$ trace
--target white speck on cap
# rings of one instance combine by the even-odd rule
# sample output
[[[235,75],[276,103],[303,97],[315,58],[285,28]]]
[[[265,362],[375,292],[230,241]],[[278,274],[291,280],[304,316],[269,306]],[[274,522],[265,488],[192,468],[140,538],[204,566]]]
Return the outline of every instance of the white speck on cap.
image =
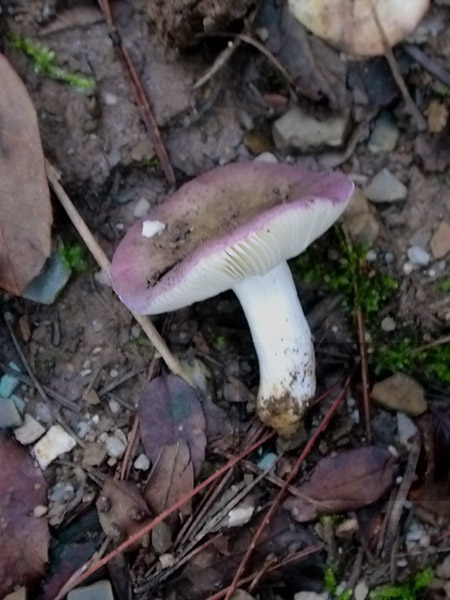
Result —
[[[142,223],[142,236],[147,238],[151,238],[166,229],[166,225],[159,221],[155,221],[147,220]]]

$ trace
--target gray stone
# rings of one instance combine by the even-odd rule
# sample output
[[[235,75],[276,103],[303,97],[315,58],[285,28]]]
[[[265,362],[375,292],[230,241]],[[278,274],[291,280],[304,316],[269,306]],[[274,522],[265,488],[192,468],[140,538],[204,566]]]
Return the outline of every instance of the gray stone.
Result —
[[[409,449],[411,446],[411,440],[418,431],[417,427],[410,417],[405,414],[401,412],[397,412],[397,425],[398,437],[399,441],[405,448]]]
[[[85,467],[93,467],[98,466],[102,464],[106,458],[107,454],[105,447],[101,444],[93,442],[89,442],[91,443],[87,443],[83,453],[82,466]]]
[[[150,206],[150,202],[142,196],[137,202],[133,210],[133,217],[138,218],[142,218],[149,212]]]
[[[395,321],[392,317],[388,316],[384,318],[383,318],[381,322],[381,327],[383,331],[390,332],[395,330],[396,328],[396,323]]]
[[[19,427],[22,423],[22,418],[14,402],[11,398],[4,398],[0,397],[0,429],[15,428]]]
[[[77,588],[68,593],[67,600],[114,600],[114,597],[111,584],[108,580],[102,580],[87,586]]]
[[[440,259],[447,255],[450,251],[450,225],[447,221],[442,221],[435,232],[432,237],[430,244],[431,249],[434,259]]]
[[[429,264],[431,257],[429,253],[421,247],[417,246],[411,246],[407,251],[407,255],[409,260],[413,265],[426,266]]]
[[[376,118],[375,124],[368,143],[369,150],[373,153],[389,152],[394,150],[399,137],[399,131],[396,125],[396,121],[389,112],[383,111],[377,119]]]
[[[105,443],[107,455],[114,458],[121,458],[124,454],[126,449],[126,445],[124,442],[114,435],[112,436],[108,436]]]
[[[64,267],[62,262],[62,258],[58,252],[53,252],[46,262],[42,270],[27,286],[22,294],[24,298],[41,304],[50,305],[55,301],[58,295],[66,285],[71,275],[71,270]]]
[[[164,554],[171,548],[172,544],[172,538],[171,529],[169,525],[165,522],[161,520],[153,529],[151,535],[151,540],[152,546],[155,552],[159,555]]]
[[[367,597],[369,593],[369,589],[365,581],[364,580],[360,580],[355,586],[353,596],[354,594],[354,600],[365,600]]]
[[[294,595],[294,600],[327,600],[327,597],[325,595],[310,591],[300,591]]]
[[[372,390],[371,397],[382,406],[389,409],[402,412],[410,416],[418,416],[427,410],[427,403],[424,390],[420,384],[411,377],[403,373],[397,373],[384,380],[375,384]]]
[[[19,427],[14,430],[14,434],[17,440],[23,445],[27,445],[33,443],[45,434],[45,428],[31,416],[29,414],[25,414],[23,424]]]
[[[60,503],[66,503],[70,501],[74,498],[75,494],[74,487],[70,484],[62,481],[57,483],[53,486],[49,492],[48,497],[51,502]]]
[[[141,453],[135,460],[133,464],[134,468],[137,470],[141,470],[145,471],[149,469],[150,465],[150,462],[146,455]]]
[[[365,189],[365,196],[371,201],[376,203],[393,202],[404,200],[407,195],[407,187],[401,182],[385,168],[384,168],[374,176]]]
[[[325,146],[336,147],[342,146],[349,126],[350,114],[348,110],[333,113],[323,120],[318,120],[316,117],[305,112],[299,107],[293,107],[273,123],[273,136],[275,144],[278,149],[294,148],[300,151],[305,152],[318,149]]]

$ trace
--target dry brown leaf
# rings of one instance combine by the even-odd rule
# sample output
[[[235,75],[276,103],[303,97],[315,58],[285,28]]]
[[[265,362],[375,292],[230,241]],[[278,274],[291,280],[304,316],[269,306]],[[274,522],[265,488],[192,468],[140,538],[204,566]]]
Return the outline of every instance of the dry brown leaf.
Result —
[[[0,203],[1,207],[0,228],[0,287],[13,294],[20,295],[28,284],[41,270],[50,253],[52,212],[36,113],[25,86],[6,59],[0,55],[0,150],[1,154],[0,167]]]
[[[186,442],[192,460],[195,475],[199,475],[205,456],[206,439],[205,432],[205,418],[201,403],[194,389],[179,377],[171,375],[157,377],[148,383],[144,390],[140,399],[138,409],[141,437],[146,454],[153,463],[157,460],[161,450],[165,446],[172,446],[180,442]]]
[[[154,465],[144,491],[144,497],[150,509],[157,515],[161,513],[179,500],[191,491],[194,485],[194,478],[193,465],[188,446],[183,440],[176,444],[162,447],[160,454]],[[179,508],[179,515],[184,516],[191,514],[192,510],[191,500]]]
[[[107,478],[104,483],[101,493],[96,504],[99,516],[100,523],[106,535],[118,542],[121,542],[140,530],[151,517],[146,504],[137,487],[134,483],[114,480],[111,478]]]
[[[311,520],[321,513],[334,513],[357,509],[372,504],[385,494],[392,485],[396,467],[394,458],[386,449],[374,446],[368,446],[340,453],[333,457],[326,457],[319,462],[314,469],[309,480],[297,489],[305,496],[305,500],[295,497],[288,498],[283,506],[291,512],[292,517],[299,522],[303,522]]]
[[[24,447],[14,440],[0,436],[0,549],[0,598],[2,598],[16,587],[30,584],[43,576],[48,556],[49,529],[46,518],[38,518],[34,516],[34,508],[39,505],[46,505],[47,501],[46,494],[47,486],[40,470],[35,467],[33,460]]]

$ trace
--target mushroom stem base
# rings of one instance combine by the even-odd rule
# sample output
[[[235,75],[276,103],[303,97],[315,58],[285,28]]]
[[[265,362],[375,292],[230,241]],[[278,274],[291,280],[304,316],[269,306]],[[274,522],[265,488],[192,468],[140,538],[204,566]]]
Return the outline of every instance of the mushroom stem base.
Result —
[[[253,276],[238,284],[233,289],[241,303],[249,324],[258,358],[260,371],[260,385],[257,401],[257,412],[262,421],[277,430],[280,435],[287,438],[293,437],[299,431],[301,419],[315,390],[315,362],[310,330],[300,304],[294,282],[288,264],[284,261],[263,276]]]

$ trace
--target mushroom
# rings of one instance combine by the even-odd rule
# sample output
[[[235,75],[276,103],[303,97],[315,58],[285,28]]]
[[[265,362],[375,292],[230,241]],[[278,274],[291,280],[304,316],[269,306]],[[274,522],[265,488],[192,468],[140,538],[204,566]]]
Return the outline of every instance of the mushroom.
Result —
[[[257,411],[262,421],[273,427],[285,438],[293,437],[299,429],[301,419],[315,390],[315,360],[310,330],[302,310],[287,260],[297,256],[334,223],[344,210],[353,190],[353,183],[342,173],[317,173],[295,166],[244,162],[216,168],[184,184],[173,196],[131,227],[118,247],[112,261],[111,275],[113,287],[124,304],[135,312],[153,315],[176,310],[232,289],[238,297],[248,321],[259,362],[260,383],[257,401]]]
[[[392,46],[414,31],[423,17],[429,6],[430,0],[289,0],[289,8],[296,18],[309,30],[335,47],[355,56],[367,57],[385,54],[384,42],[377,21],[376,16],[388,42]]]

